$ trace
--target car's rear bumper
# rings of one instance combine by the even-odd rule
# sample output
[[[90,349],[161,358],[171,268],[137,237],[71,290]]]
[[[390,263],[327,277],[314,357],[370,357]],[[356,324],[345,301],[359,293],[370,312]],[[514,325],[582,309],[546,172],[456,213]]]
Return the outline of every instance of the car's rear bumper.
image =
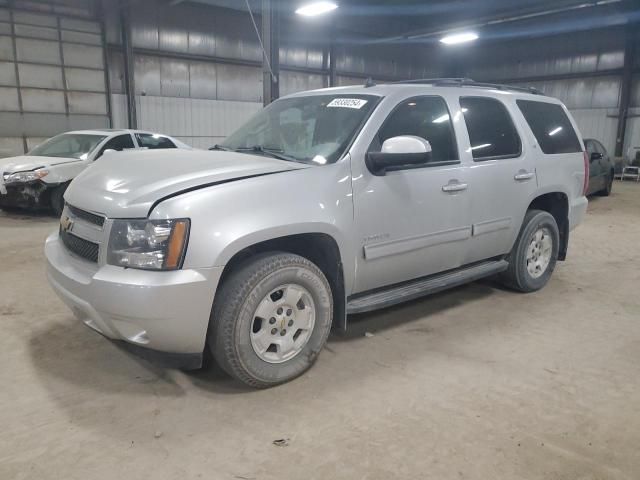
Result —
[[[582,196],[572,200],[569,211],[569,227],[572,231],[576,226],[582,222],[586,213],[588,205],[588,199],[584,196]]]
[[[108,338],[121,341],[149,350],[145,356],[153,356],[163,352],[176,359],[184,358],[191,367],[198,364],[204,349],[209,319],[216,288],[223,268],[191,269],[163,272],[129,269],[108,265],[101,266],[75,257],[67,251],[56,232],[46,240],[45,251],[48,266],[47,273],[49,282],[56,293],[81,321]]]

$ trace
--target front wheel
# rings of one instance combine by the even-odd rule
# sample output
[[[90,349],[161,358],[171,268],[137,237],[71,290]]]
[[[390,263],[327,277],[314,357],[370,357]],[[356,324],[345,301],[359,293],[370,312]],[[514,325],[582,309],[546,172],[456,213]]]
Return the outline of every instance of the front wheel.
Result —
[[[515,244],[507,259],[510,265],[503,275],[504,283],[511,288],[523,292],[531,292],[541,289],[548,281],[556,265],[559,249],[559,230],[554,217],[547,212],[539,210],[529,210],[526,214],[519,234]]]
[[[230,274],[225,280],[216,296],[210,322],[208,344],[216,360],[225,371],[235,378],[253,387],[264,388],[286,382],[298,376],[311,367],[327,340],[332,323],[333,303],[331,288],[325,276],[317,266],[305,258],[293,254],[276,252],[257,256]]]

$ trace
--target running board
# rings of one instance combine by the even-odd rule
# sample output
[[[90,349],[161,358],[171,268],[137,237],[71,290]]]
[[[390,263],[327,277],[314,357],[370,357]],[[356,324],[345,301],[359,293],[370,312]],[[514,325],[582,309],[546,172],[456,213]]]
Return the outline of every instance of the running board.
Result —
[[[387,307],[418,298],[502,272],[508,268],[508,262],[504,260],[494,260],[480,263],[454,270],[417,279],[387,288],[349,298],[347,304],[347,314],[361,313]]]

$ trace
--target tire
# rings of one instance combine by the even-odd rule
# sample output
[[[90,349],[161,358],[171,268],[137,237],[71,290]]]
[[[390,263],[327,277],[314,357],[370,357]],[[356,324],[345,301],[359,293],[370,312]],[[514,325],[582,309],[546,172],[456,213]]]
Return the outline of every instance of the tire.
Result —
[[[509,266],[502,276],[503,283],[517,291],[528,293],[536,291],[545,286],[552,274],[556,264],[559,250],[559,230],[554,217],[547,212],[539,210],[529,210],[525,215],[520,232],[513,248],[507,258]],[[550,256],[545,263],[545,246],[550,247]],[[537,237],[541,231],[543,237]]]
[[[50,199],[51,208],[57,217],[60,217],[64,208],[64,200],[63,196],[69,184],[70,183],[65,183],[53,188]]]
[[[252,387],[266,388],[292,380],[306,371],[313,365],[328,338],[333,319],[333,300],[330,286],[325,276],[317,266],[303,257],[288,253],[272,252],[253,257],[227,277],[216,296],[210,320],[208,344],[216,361],[231,376]]]
[[[605,188],[598,192],[598,195],[602,196],[607,197],[611,194],[613,181],[613,173],[611,173],[606,177],[605,182]]]

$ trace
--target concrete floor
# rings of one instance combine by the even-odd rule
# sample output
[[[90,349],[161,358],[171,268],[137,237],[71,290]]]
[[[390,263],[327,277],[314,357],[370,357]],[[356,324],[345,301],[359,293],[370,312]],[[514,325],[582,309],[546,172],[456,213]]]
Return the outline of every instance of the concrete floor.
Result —
[[[484,281],[396,308],[355,318],[347,337],[333,337],[312,370],[292,383],[265,391],[246,390],[215,369],[191,374],[158,369],[126,353],[77,322],[49,289],[44,276],[43,239],[57,225],[51,217],[0,213],[0,394],[0,479],[265,479],[388,479],[392,478],[449,479],[640,479],[640,206],[640,184],[616,182],[612,198],[593,198],[585,223],[572,235],[568,261],[559,265],[549,285],[540,293],[524,295],[501,290]],[[273,445],[275,439],[287,439],[288,446]]]

